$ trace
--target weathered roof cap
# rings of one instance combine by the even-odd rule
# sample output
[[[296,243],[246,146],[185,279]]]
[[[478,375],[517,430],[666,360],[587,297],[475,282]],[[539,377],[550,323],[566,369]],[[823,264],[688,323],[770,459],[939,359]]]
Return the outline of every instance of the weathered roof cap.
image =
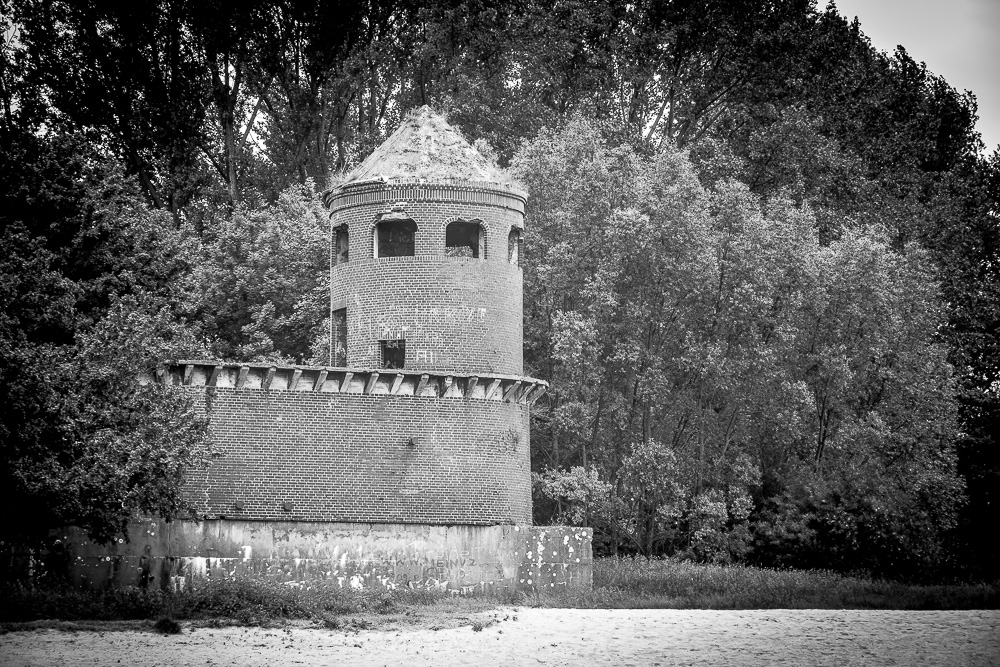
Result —
[[[350,174],[341,187],[371,181],[396,182],[414,182],[422,179],[431,182],[469,181],[480,183],[489,183],[521,189],[513,180],[465,140],[460,133],[429,107],[425,105],[410,112],[395,132]]]

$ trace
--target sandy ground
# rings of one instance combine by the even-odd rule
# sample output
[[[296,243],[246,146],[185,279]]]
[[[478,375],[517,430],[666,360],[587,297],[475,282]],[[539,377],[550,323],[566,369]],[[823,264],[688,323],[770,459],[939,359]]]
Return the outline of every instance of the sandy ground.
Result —
[[[730,611],[686,610],[589,610],[520,608],[481,616],[500,620],[477,632],[469,625],[441,630],[430,629],[350,632],[299,627],[280,629],[228,628],[186,628],[181,635],[167,636],[135,631],[103,632],[69,632],[54,630],[12,632],[0,637],[0,664],[21,667],[27,665],[183,665],[243,667],[301,665],[436,665],[741,665],[1000,665],[1000,611],[816,611],[804,610]]]

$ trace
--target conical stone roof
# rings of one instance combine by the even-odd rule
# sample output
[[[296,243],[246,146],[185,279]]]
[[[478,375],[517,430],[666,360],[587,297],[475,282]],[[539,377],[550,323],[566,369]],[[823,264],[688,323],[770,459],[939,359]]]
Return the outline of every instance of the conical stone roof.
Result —
[[[426,181],[431,182],[469,181],[481,184],[496,184],[508,188],[521,189],[513,180],[465,140],[460,133],[429,107],[425,105],[410,112],[395,132],[350,174],[341,187],[363,182],[380,181],[389,183]]]

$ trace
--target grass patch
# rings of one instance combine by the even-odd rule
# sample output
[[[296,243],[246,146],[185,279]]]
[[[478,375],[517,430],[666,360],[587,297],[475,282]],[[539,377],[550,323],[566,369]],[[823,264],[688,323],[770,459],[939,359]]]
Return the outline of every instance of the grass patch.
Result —
[[[20,622],[0,622],[0,635],[15,631],[54,630],[65,632],[94,632],[137,631],[154,631],[152,621],[147,620],[137,621],[133,620],[123,621],[89,620],[69,621],[54,619],[39,620]]]
[[[173,619],[168,617],[162,617],[152,625],[154,631],[164,634],[180,634],[182,630],[180,623]]]
[[[27,587],[16,584],[0,587],[0,598],[5,602],[0,607],[0,623],[48,620],[73,621],[117,621],[154,620],[167,613],[166,605],[170,596],[160,592],[132,588],[91,591],[65,587]]]
[[[530,604],[535,606],[586,608],[766,609],[896,609],[901,610],[1000,609],[1000,583],[924,586],[840,575],[829,571],[774,570],[742,566],[711,566],[666,559],[606,558],[594,560],[594,590],[529,595],[508,594],[498,597],[455,597],[443,591],[340,588],[335,582],[279,583],[245,578],[209,581],[183,594],[133,588],[94,591],[0,586],[0,632],[49,628],[71,631],[139,630],[172,633],[182,630],[235,625],[269,627],[292,624],[348,632],[376,629],[424,628],[437,629],[470,625],[479,632],[499,619],[497,607]]]
[[[113,621],[170,618],[180,620],[231,618],[245,625],[257,625],[278,620],[304,620],[351,614],[392,614],[409,607],[436,604],[447,599],[446,593],[406,589],[390,590],[358,590],[339,587],[336,583],[322,582],[284,584],[246,578],[208,582],[189,591],[174,593],[134,588],[96,590],[30,588],[14,585],[0,589],[0,596],[6,601],[0,608],[0,622],[24,622],[44,619]]]
[[[188,628],[239,626],[273,627],[291,624],[345,631],[354,631],[422,626],[441,628],[472,624],[481,615],[513,599],[513,597],[456,597],[444,591],[341,588],[336,582],[279,583],[246,578],[209,581],[189,591],[173,593],[135,588],[96,590],[29,588],[19,585],[0,587],[0,631],[40,629],[50,627],[65,630],[146,630],[173,635],[181,630],[180,621]]]
[[[755,609],[886,609],[909,610],[1000,609],[1000,585],[996,583],[922,586],[889,581],[846,576],[828,571],[778,570],[736,565],[704,565],[667,559],[619,558],[603,558],[594,560],[594,589],[590,591],[543,595],[539,598],[540,605],[552,607],[607,608]]]

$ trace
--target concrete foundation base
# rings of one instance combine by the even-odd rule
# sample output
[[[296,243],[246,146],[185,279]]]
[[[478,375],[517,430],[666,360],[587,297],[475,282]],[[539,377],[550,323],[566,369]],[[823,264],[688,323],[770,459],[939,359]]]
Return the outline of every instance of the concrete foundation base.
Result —
[[[4,578],[34,578],[46,571],[54,575],[67,574],[73,583],[81,587],[134,586],[181,590],[207,580],[247,576],[281,582],[329,580],[350,588],[415,588],[450,591],[456,594],[492,593],[507,590],[536,591],[592,587],[592,529],[555,526],[453,526],[311,522],[262,522],[221,519],[217,520],[151,520],[132,523],[127,541],[108,546],[93,544],[79,529],[68,528],[55,537],[50,549],[44,554],[10,551],[5,556]]]

